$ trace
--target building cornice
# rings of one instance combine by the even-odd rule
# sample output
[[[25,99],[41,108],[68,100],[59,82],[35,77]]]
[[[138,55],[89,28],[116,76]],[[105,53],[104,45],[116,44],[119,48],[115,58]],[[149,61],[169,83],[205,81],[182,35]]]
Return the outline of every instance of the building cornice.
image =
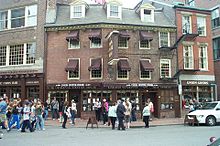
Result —
[[[176,31],[176,27],[157,26],[135,25],[128,25],[112,24],[88,24],[84,25],[74,25],[58,26],[45,26],[45,31],[49,32],[52,31],[60,31],[77,30],[93,28],[108,28],[122,30],[122,29],[131,30],[141,30],[158,31],[170,32],[174,32]]]

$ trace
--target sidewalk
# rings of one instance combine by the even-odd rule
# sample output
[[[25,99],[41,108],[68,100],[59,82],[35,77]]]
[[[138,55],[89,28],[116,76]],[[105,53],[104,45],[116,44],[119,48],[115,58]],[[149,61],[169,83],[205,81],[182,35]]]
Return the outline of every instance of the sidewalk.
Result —
[[[151,121],[150,121],[149,125],[152,126],[157,126],[174,125],[179,125],[183,124],[184,120],[183,118],[163,118],[161,119],[155,118]],[[75,121],[76,124],[73,126],[72,127],[81,128],[85,128],[87,123],[87,120],[84,120],[77,118]],[[142,119],[137,120],[139,121],[131,122],[131,128],[135,128],[144,127],[144,121],[143,123]],[[50,126],[56,126],[54,125],[60,126],[61,124],[58,120],[54,120],[48,119],[49,120],[45,121],[45,125]],[[106,128],[110,126],[105,125],[104,126],[102,122],[99,122],[99,128]],[[67,122],[67,127],[71,127],[70,121],[69,119]],[[91,125],[88,126],[91,127]],[[96,125],[93,126],[96,127]]]

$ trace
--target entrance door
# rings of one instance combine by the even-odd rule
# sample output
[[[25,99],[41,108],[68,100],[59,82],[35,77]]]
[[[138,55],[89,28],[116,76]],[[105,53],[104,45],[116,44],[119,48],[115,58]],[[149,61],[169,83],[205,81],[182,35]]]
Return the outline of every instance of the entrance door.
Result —
[[[158,105],[157,107],[158,103],[157,92],[144,92],[142,95],[142,107],[144,108],[145,107],[145,103],[146,103],[148,98],[150,98],[152,103],[153,103],[154,107],[154,116],[157,117],[158,117]]]
[[[81,94],[81,90],[70,90],[69,95],[69,100],[71,105],[71,101],[74,100],[76,104],[77,112],[76,116],[77,118],[81,117],[81,97],[80,99],[81,95],[80,92]]]
[[[55,96],[58,101],[59,103],[59,112],[63,111],[62,110],[64,101],[68,100],[67,99],[67,95],[68,91],[51,91],[48,93],[48,97],[50,101],[50,103]]]

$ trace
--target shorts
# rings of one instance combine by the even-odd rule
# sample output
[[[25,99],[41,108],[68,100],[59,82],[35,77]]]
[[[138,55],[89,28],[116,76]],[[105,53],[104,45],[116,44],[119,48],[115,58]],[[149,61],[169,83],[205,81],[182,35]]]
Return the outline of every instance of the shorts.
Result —
[[[130,121],[130,115],[125,115],[125,123],[129,123]]]
[[[0,114],[0,122],[3,122],[7,120],[6,114]]]

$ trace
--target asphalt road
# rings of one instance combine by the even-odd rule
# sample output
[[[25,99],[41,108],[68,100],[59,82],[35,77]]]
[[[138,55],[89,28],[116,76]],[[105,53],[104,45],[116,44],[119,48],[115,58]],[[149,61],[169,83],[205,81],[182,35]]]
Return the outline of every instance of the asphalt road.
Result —
[[[88,128],[87,130],[84,128],[78,128],[70,127],[67,129],[61,129],[61,127],[53,126],[47,126],[45,131],[36,131],[33,133],[28,132],[24,133],[21,133],[14,129],[8,133],[5,130],[3,139],[0,139],[0,146],[205,146],[209,143],[209,139],[211,136],[220,137],[220,126],[211,127],[203,126],[195,127],[179,125],[174,125],[172,126],[160,126],[150,127],[149,129],[141,128],[136,128],[126,129],[126,131],[111,130],[111,128],[101,128],[95,129]]]

